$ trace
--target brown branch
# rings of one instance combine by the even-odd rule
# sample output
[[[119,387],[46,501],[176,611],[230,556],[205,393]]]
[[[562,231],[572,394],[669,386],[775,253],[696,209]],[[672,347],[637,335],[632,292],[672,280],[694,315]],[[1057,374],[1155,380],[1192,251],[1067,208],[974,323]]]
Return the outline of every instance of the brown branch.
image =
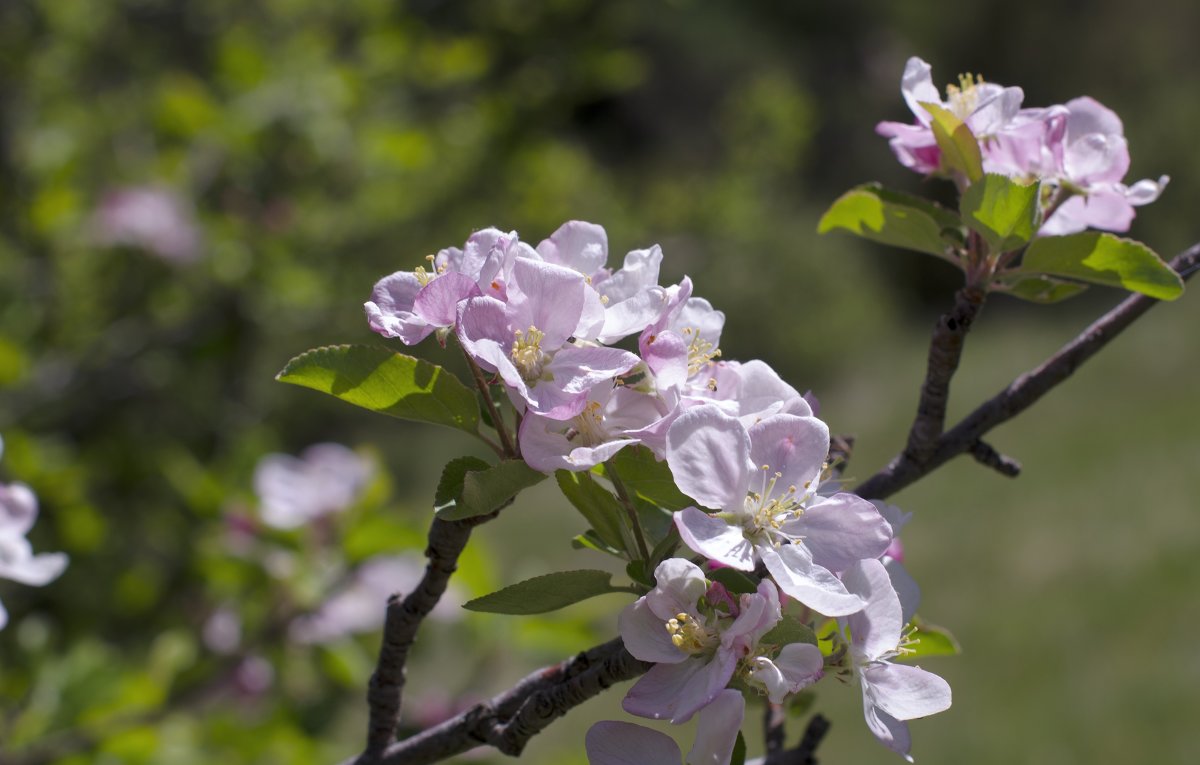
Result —
[[[510,689],[449,720],[409,738],[395,743],[380,752],[367,752],[355,759],[348,760],[342,765],[425,765],[462,753],[481,745],[490,745],[509,755],[519,755],[528,740],[571,709],[619,682],[632,679],[644,673],[651,665],[631,657],[618,637],[565,661],[530,674]]]
[[[1008,477],[1015,477],[1019,475],[1021,467],[1019,462],[999,452],[988,443],[982,440],[977,440],[969,449],[970,454],[980,463]]]
[[[398,594],[390,596],[387,606],[383,634],[378,661],[369,683],[367,698],[369,709],[368,734],[365,756],[381,752],[393,741],[399,720],[403,689],[406,681],[405,664],[419,626],[436,605],[445,591],[450,577],[457,570],[457,560],[465,547],[473,528],[495,517],[503,507],[489,514],[458,521],[446,521],[435,517],[430,527],[425,554],[428,560],[424,575],[415,589],[402,598]]]
[[[817,765],[816,750],[828,732],[831,726],[830,721],[819,713],[812,715],[799,744],[796,748],[788,750],[778,749],[772,751],[768,742],[767,754],[764,760],[764,765]]]
[[[977,449],[976,445],[991,430],[1022,412],[1067,378],[1086,361],[1161,301],[1139,294],[1128,297],[1093,323],[1034,370],[1021,375],[1004,389],[978,407],[953,428],[939,437],[929,458],[919,462],[911,458],[907,450],[899,454],[885,467],[858,486],[854,491],[865,498],[884,498],[906,487],[954,457]],[[1193,274],[1200,259],[1200,243],[1174,257],[1169,265],[1186,280]]]
[[[936,448],[943,431],[949,394],[949,384],[959,364],[965,339],[984,302],[985,294],[980,288],[964,287],[956,292],[954,306],[949,312],[941,316],[935,326],[929,349],[926,377],[922,385],[917,412],[911,427],[904,453],[909,460],[919,464],[925,462]]]
[[[764,743],[765,753],[768,759],[784,750],[786,737],[786,714],[783,705],[769,702],[764,706]]]

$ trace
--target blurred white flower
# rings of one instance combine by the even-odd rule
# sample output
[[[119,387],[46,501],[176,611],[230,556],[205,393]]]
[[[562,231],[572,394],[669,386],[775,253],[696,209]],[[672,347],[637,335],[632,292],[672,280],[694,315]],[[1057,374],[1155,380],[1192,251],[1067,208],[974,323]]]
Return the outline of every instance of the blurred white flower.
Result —
[[[281,454],[268,454],[259,461],[254,474],[254,486],[260,501],[260,512],[263,522],[272,527],[283,529],[296,528],[324,515],[341,512],[358,499],[372,473],[372,464],[344,446],[334,443],[319,443],[307,448],[299,458]]]
[[[136,186],[113,190],[106,194],[93,214],[93,236],[99,244],[108,246],[119,245],[138,247],[171,262],[192,262],[200,256],[200,234],[191,210],[177,195],[163,189],[150,186]]]
[[[388,597],[394,593],[406,594],[417,586],[425,569],[424,559],[410,553],[392,556],[378,556],[365,561],[355,572],[349,584],[333,594],[316,612],[293,620],[289,629],[290,637],[297,642],[306,644],[327,643],[349,634],[365,632],[377,629],[383,625]],[[461,605],[465,600],[461,591],[452,582],[429,616],[439,621],[454,621],[461,617]]]
[[[5,579],[32,586],[43,586],[60,576],[69,561],[65,553],[45,553],[34,555],[26,535],[33,526],[38,514],[38,505],[36,497],[29,487],[20,483],[0,484],[0,579]],[[0,602],[0,630],[7,624],[7,612]],[[0,440],[0,455],[4,449]]]

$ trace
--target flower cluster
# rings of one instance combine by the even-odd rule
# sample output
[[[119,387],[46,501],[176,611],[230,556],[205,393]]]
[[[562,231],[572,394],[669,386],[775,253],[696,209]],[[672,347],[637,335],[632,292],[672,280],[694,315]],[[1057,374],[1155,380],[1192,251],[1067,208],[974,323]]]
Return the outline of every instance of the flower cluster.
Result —
[[[36,521],[38,513],[37,497],[24,483],[0,484],[0,578],[31,586],[44,586],[59,577],[66,568],[68,561],[67,555],[63,552],[34,554],[31,545],[26,536]],[[8,623],[8,613],[0,603],[0,630]],[[0,455],[3,451],[3,442],[0,440]]]
[[[984,170],[1028,182],[1040,180],[1046,190],[1044,234],[1070,234],[1090,228],[1119,232],[1127,231],[1135,214],[1133,207],[1155,202],[1169,180],[1165,175],[1156,180],[1145,179],[1128,186],[1122,181],[1131,162],[1121,120],[1116,114],[1090,97],[1075,98],[1065,104],[1041,108],[1022,108],[1024,93],[1019,87],[1003,87],[969,74],[961,76],[958,84],[948,86],[943,100],[932,81],[930,65],[915,56],[907,61],[901,83],[904,98],[916,119],[915,123],[881,122],[876,131],[889,139],[890,146],[902,165],[926,175],[942,171],[942,155],[932,128],[933,117],[927,106],[947,110],[964,123],[979,142]]]
[[[607,235],[598,225],[571,220],[535,247],[495,228],[477,232],[463,245],[427,257],[428,265],[390,275],[377,283],[365,309],[372,330],[412,345],[433,334],[443,343],[455,336],[472,363],[501,382],[521,421],[517,447],[524,461],[541,472],[590,470],[628,446],[641,445],[668,465],[677,488],[696,504],[673,513],[674,526],[685,546],[714,564],[752,574],[758,589],[734,595],[690,560],[672,557],[657,563],[654,588],[620,614],[620,632],[630,654],[655,665],[629,692],[623,706],[630,714],[682,723],[717,703],[722,722],[706,724],[688,762],[728,763],[745,703],[729,685],[763,694],[775,704],[816,681],[830,668],[862,677],[867,722],[883,742],[907,757],[908,745],[902,721],[948,708],[950,688],[932,674],[886,661],[901,653],[902,629],[878,614],[901,600],[887,573],[892,569],[906,590],[911,582],[892,555],[885,570],[879,559],[894,550],[895,529],[879,508],[831,482],[829,429],[814,413],[815,400],[800,394],[761,360],[742,363],[721,358],[720,342],[725,316],[693,291],[690,278],[668,286],[658,285],[662,251],[658,246],[628,253],[620,270],[609,269]],[[808,617],[840,618],[852,630],[827,657],[814,643],[774,639],[785,597],[799,602]],[[588,746],[593,763],[650,762],[641,756],[631,759],[623,747],[592,731]],[[909,670],[934,679],[922,685],[884,682]],[[644,747],[644,752],[668,751],[665,745]],[[860,645],[863,633],[880,636]]]

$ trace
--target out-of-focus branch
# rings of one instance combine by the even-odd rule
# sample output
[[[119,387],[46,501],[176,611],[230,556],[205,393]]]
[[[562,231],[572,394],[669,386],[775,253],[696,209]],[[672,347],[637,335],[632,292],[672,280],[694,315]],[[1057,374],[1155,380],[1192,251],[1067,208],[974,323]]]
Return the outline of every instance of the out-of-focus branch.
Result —
[[[369,683],[367,696],[369,711],[367,746],[364,756],[380,753],[393,741],[400,714],[403,689],[406,681],[405,666],[408,654],[420,625],[437,604],[444,593],[451,575],[456,571],[458,559],[468,541],[473,528],[495,517],[503,507],[489,514],[457,521],[446,521],[435,517],[430,527],[425,554],[428,560],[424,575],[414,590],[402,598],[397,594],[390,597],[387,606],[383,634],[378,661]]]
[[[897,455],[888,465],[859,485],[854,491],[865,498],[884,498],[908,486],[959,454],[968,453],[1003,472],[1014,475],[1019,468],[1014,461],[997,453],[981,441],[989,431],[1019,414],[1068,377],[1085,362],[1160,301],[1143,295],[1134,295],[1127,298],[1094,322],[1076,337],[1036,368],[1018,377],[1004,389],[978,407],[950,430],[939,436],[927,459],[918,461],[906,450]],[[1194,273],[1200,260],[1200,243],[1179,254],[1169,264],[1185,281]]]
[[[588,650],[560,663],[534,672],[506,691],[449,720],[409,738],[392,744],[381,752],[366,752],[355,759],[348,760],[342,765],[422,765],[439,761],[482,745],[490,745],[504,753],[514,756],[520,754],[529,739],[570,710],[616,683],[635,678],[651,666],[632,657],[618,638]]]
[[[810,719],[800,742],[796,748],[787,750],[782,749],[782,738],[779,743],[779,748],[772,750],[769,740],[766,755],[763,761],[763,765],[817,765],[816,750],[828,732],[831,725],[830,721],[819,713],[814,715]]]

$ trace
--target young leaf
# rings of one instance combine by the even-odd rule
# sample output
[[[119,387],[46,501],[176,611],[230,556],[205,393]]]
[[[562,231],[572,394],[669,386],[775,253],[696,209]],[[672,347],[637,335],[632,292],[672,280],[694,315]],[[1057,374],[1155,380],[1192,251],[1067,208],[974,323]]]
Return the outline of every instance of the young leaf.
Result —
[[[624,512],[616,498],[608,491],[595,482],[589,474],[559,470],[554,474],[560,489],[571,504],[582,514],[596,534],[605,544],[618,550],[625,550],[621,517]]]
[[[960,204],[960,211],[967,226],[981,235],[988,244],[993,254],[1017,249],[1027,243],[1034,236],[1039,187],[1037,183],[1022,185],[1003,175],[986,174],[980,182],[972,184],[963,194]]]
[[[543,481],[547,476],[531,468],[520,460],[506,460],[495,466],[488,466],[481,460],[468,457],[452,461],[444,471],[435,498],[435,511],[438,517],[444,520],[460,520],[490,513],[499,508],[521,491]],[[477,468],[481,462],[486,469]]]
[[[595,596],[612,592],[623,592],[624,590],[611,586],[611,573],[597,570],[575,570],[552,573],[529,579],[467,602],[463,607],[471,611],[515,615],[525,615],[547,613]]]
[[[913,622],[914,630],[910,635],[911,642],[905,646],[909,651],[898,658],[904,661],[911,661],[930,656],[949,655],[956,655],[962,652],[958,642],[950,632],[944,628],[926,623],[914,618]]]
[[[994,283],[992,288],[997,291],[1006,293],[1023,300],[1044,304],[1059,302],[1079,294],[1087,289],[1087,285],[1062,280],[1042,275],[1029,275],[1013,278],[1001,278]]]
[[[621,558],[625,557],[621,551],[609,545],[601,539],[594,530],[589,529],[583,533],[572,538],[571,543],[572,548],[577,549],[589,549],[615,556]]]
[[[761,637],[760,642],[780,646],[795,643],[807,643],[817,645],[817,638],[812,629],[794,616],[785,614],[777,625]]]
[[[292,358],[275,379],[320,391],[361,407],[395,417],[444,425],[474,433],[478,427],[478,407],[474,393],[442,367],[380,347],[342,345],[317,348]]]
[[[852,189],[836,200],[822,217],[818,225],[818,233],[823,234],[839,227],[873,241],[910,250],[928,253],[956,262],[948,252],[951,248],[943,236],[944,230],[958,227],[957,218],[948,226],[946,218],[932,213],[929,208],[934,206],[928,203],[916,204],[894,192],[886,192],[872,184]],[[945,209],[938,208],[943,214],[950,215]]]
[[[627,489],[660,508],[667,511],[679,510],[697,504],[678,489],[667,463],[656,460],[652,451],[644,446],[622,448],[612,459],[621,479]]]
[[[952,112],[937,104],[923,102],[919,104],[932,116],[931,127],[936,141],[942,154],[942,163],[944,168],[952,172],[958,172],[965,176],[972,184],[983,178],[982,159],[978,141],[968,126]]]
[[[1042,237],[1033,241],[1026,251],[1017,272],[1023,274],[1043,274],[1072,278],[1108,286],[1120,287],[1163,300],[1174,300],[1183,293],[1183,283],[1179,275],[1152,250],[1142,243],[1101,232],[1084,232],[1070,235]]]

